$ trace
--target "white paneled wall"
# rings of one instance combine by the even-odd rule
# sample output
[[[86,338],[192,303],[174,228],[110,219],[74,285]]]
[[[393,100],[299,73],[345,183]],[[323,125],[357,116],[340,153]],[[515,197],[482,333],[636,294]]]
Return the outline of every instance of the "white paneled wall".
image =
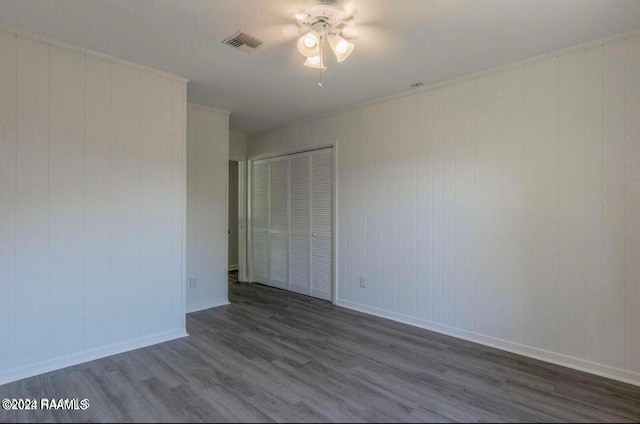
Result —
[[[227,244],[228,200],[228,164],[229,150],[228,113],[192,104],[188,104],[187,123],[187,171],[188,200],[187,213],[187,274],[189,281],[187,288],[187,311],[192,312],[228,304],[228,248]]]
[[[186,80],[47,40],[0,31],[0,293],[0,383],[184,335],[183,264]]]
[[[16,237],[17,233],[17,203],[16,199],[17,185],[16,171],[17,163],[17,110],[16,106],[17,100],[17,45],[15,37],[0,32],[0,50],[4,58],[0,62],[0,219],[0,293],[0,332],[4,335],[0,349],[0,370],[8,370],[14,368],[16,340],[14,335],[15,329],[17,307],[15,302],[18,288],[16,283],[17,271],[16,261],[17,257]]]
[[[248,155],[264,154],[337,139],[338,217],[338,304],[521,353],[640,384],[640,112],[640,36],[609,40],[527,61],[404,96],[395,97],[249,138]],[[367,289],[359,287],[359,275],[368,277]]]

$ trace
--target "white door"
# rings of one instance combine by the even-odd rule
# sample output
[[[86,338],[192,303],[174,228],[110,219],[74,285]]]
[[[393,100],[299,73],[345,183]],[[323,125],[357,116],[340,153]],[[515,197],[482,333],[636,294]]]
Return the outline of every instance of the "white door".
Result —
[[[324,149],[253,162],[253,275],[256,282],[327,300],[333,300],[333,271],[334,181],[333,148]]]
[[[289,284],[288,272],[289,264],[289,241],[288,230],[289,222],[288,209],[289,187],[289,161],[287,157],[274,158],[270,160],[270,199],[269,204],[270,214],[269,237],[270,235],[269,254],[269,285],[283,289],[289,289]]]
[[[311,296],[327,300],[332,300],[333,278],[333,189],[334,184],[333,179],[334,174],[333,165],[333,149],[325,149],[311,152],[311,273]]]
[[[252,203],[253,231],[252,232],[252,263],[254,280],[259,283],[265,284],[269,284],[269,208],[269,160],[254,161],[252,176],[253,174],[252,189],[253,194]]]
[[[290,290],[302,294],[311,295],[310,270],[310,254],[311,250],[310,241],[310,210],[311,202],[310,156],[307,152],[290,156],[290,174],[291,178],[290,189]]]

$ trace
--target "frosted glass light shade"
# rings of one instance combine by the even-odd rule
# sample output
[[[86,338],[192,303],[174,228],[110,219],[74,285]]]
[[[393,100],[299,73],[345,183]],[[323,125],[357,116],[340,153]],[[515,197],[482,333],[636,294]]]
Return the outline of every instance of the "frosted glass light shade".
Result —
[[[305,66],[312,68],[321,69],[323,68],[322,60],[320,55],[316,56],[308,57],[304,63],[304,67]]]
[[[342,62],[350,56],[354,49],[354,44],[349,42],[339,35],[331,35],[329,38],[329,43],[331,48],[336,56],[338,62]]]
[[[314,30],[300,37],[298,41],[297,46],[299,51],[301,55],[307,58],[319,55],[320,47],[320,37]]]

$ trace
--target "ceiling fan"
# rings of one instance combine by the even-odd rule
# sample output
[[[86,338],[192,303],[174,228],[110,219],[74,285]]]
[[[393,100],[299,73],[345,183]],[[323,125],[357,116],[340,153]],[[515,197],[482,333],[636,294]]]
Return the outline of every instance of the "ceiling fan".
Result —
[[[322,81],[322,75],[327,69],[325,62],[325,56],[328,46],[335,56],[339,63],[345,61],[354,51],[355,45],[347,39],[355,36],[357,32],[352,29],[346,30],[347,24],[353,17],[353,13],[336,6],[334,1],[325,0],[317,3],[300,12],[295,14],[295,18],[303,33],[297,41],[297,48],[299,52],[305,59],[304,66],[320,70],[320,80],[318,84],[319,88],[323,88]]]
[[[327,65],[333,62],[332,52],[338,63],[345,61],[352,54],[356,48],[365,51],[369,62],[396,55],[410,43],[408,36],[396,28],[404,26],[426,25],[436,18],[453,13],[461,6],[462,0],[425,0],[403,1],[393,0],[291,0],[287,2],[274,2],[269,10],[270,15],[279,21],[264,27],[264,34],[271,46],[296,40],[297,51],[302,55],[304,65],[319,71],[320,79],[318,86],[322,89],[322,77],[327,69]],[[307,4],[292,10],[286,6],[299,2]],[[393,14],[387,13],[389,7],[393,8]],[[359,10],[366,5],[367,10]],[[418,2],[421,7],[415,7]]]

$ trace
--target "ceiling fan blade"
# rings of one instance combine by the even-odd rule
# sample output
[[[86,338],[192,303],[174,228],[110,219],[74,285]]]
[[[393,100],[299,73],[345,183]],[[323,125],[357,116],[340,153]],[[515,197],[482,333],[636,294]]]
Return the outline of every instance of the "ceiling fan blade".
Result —
[[[360,29],[359,31],[358,26],[352,25],[346,25],[341,28],[341,30],[340,35],[344,38],[348,40],[356,40],[358,39],[360,34]]]
[[[420,23],[427,25],[431,20],[454,13],[462,6],[463,0],[419,0],[419,3],[427,4],[429,6],[420,8],[420,13],[416,13],[416,6],[415,1],[396,2],[397,8],[403,13],[396,13],[395,18],[391,18],[388,16],[381,16],[377,11],[385,9],[381,7],[374,7],[376,2],[383,2],[387,0],[370,0],[363,9],[363,13],[358,13],[358,10],[354,2],[346,3],[342,5],[345,12],[345,16],[340,27],[343,37],[350,39],[360,38],[360,32],[358,28],[366,25],[380,27],[390,27],[401,25]],[[403,16],[401,22],[399,16]]]
[[[276,46],[293,41],[308,31],[298,18],[303,16],[299,1],[287,1],[261,3],[261,6],[265,8],[258,13],[263,16],[262,23],[257,25],[253,31],[257,37],[264,41],[267,46]]]
[[[343,18],[343,22],[346,22],[351,21],[357,19],[357,10],[356,6],[353,2],[349,2],[342,5],[342,8],[344,13]]]
[[[297,39],[306,32],[305,29],[293,23],[287,23],[281,24],[268,25],[256,28],[254,32],[256,37],[263,41],[267,46],[275,46],[290,42]]]
[[[352,39],[356,45],[356,49],[365,52],[366,56],[374,59],[385,60],[392,56],[394,56],[404,49],[405,41],[397,33],[382,26],[370,25],[360,25],[358,28],[358,33],[357,37]]]

